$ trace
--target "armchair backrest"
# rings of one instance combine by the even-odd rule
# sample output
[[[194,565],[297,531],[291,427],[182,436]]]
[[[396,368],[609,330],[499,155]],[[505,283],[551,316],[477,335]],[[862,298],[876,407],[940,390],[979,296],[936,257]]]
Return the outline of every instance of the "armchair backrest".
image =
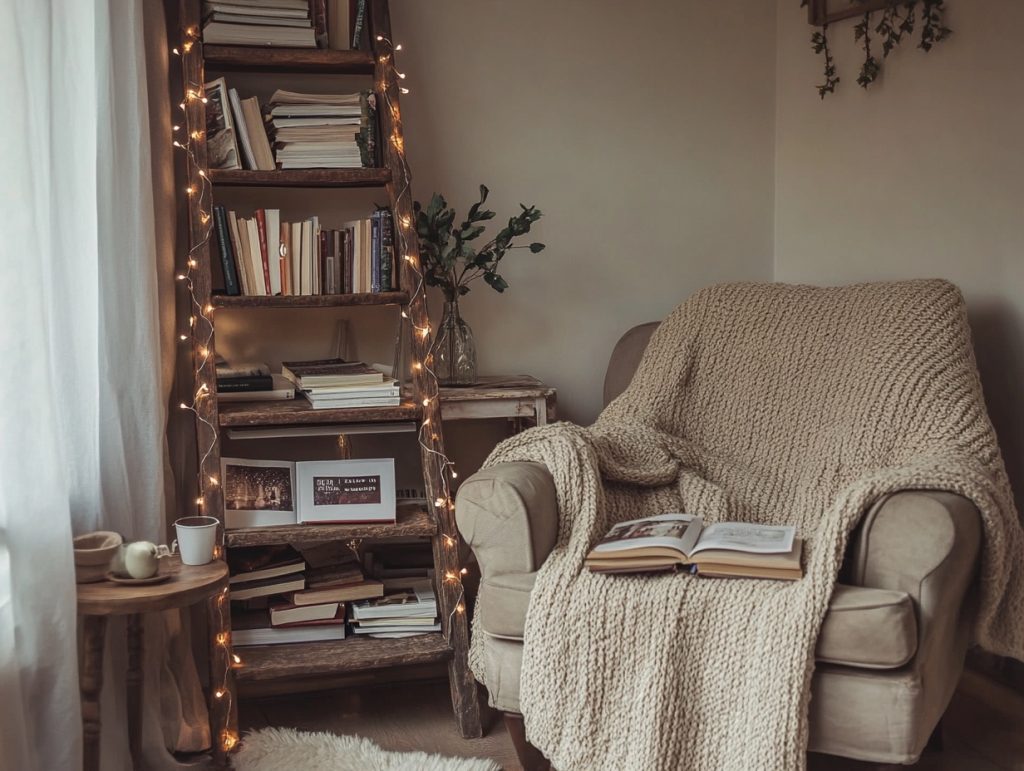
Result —
[[[650,322],[633,327],[627,331],[615,345],[609,361],[604,382],[603,398],[605,406],[621,394],[628,386],[641,360],[650,339],[661,322]]]

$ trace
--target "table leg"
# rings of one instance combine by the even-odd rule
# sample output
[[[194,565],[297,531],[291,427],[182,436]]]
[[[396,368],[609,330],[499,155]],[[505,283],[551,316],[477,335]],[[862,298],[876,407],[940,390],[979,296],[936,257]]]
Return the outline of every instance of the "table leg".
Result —
[[[143,639],[142,616],[138,614],[129,614],[127,618],[127,671],[126,675],[128,732],[129,744],[133,767],[141,769],[142,694],[143,684],[142,656],[143,652]]]
[[[210,654],[210,687],[209,708],[211,735],[215,763],[220,766],[227,766],[228,756],[238,743],[236,694],[230,634],[230,613],[227,592],[225,588],[207,600],[207,610],[208,624],[212,642]]]
[[[105,632],[107,620],[105,616],[87,616],[83,617],[83,662],[80,678],[81,708],[83,724],[83,763],[85,771],[100,771],[100,697],[103,675],[103,659],[105,643]]]

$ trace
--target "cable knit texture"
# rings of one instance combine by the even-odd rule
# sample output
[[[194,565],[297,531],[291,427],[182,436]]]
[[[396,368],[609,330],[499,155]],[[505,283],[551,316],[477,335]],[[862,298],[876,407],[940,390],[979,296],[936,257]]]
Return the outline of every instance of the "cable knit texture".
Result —
[[[946,490],[971,498],[983,515],[985,539],[980,576],[981,600],[974,639],[990,651],[1020,658],[1024,655],[1024,539],[992,426],[986,413],[961,293],[948,282],[931,280],[830,288],[769,284],[737,284],[708,287],[677,308],[658,328],[628,389],[587,429],[563,423],[533,429],[501,443],[485,465],[517,460],[543,461],[553,474],[560,514],[558,543],[539,573],[526,620],[520,700],[529,737],[559,769],[683,769],[729,771],[804,769],[814,646],[852,529],[871,502],[888,493],[908,489]],[[703,579],[684,574],[653,576],[593,575],[582,567],[586,553],[616,521],[678,510],[703,514],[706,519],[796,524],[805,541],[805,577],[797,582]],[[485,679],[477,634],[472,659],[477,678]]]

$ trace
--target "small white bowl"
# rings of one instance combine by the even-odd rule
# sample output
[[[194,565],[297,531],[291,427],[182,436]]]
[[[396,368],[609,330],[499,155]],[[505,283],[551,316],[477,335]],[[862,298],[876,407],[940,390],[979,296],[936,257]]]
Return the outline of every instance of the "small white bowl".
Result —
[[[76,583],[88,583],[104,580],[111,558],[123,542],[122,536],[116,532],[108,531],[96,531],[74,537],[73,541],[76,578]]]

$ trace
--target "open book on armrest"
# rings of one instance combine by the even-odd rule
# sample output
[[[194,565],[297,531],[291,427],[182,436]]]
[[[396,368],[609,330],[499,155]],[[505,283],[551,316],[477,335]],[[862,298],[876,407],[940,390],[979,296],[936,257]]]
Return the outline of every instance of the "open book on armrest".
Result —
[[[615,573],[651,572],[687,568],[699,575],[715,577],[740,577],[797,580],[802,576],[801,562],[802,540],[795,537],[795,527],[735,522],[724,522],[705,525],[701,516],[686,514],[664,514],[647,518],[622,522],[615,525],[587,556],[586,565],[592,572]]]

